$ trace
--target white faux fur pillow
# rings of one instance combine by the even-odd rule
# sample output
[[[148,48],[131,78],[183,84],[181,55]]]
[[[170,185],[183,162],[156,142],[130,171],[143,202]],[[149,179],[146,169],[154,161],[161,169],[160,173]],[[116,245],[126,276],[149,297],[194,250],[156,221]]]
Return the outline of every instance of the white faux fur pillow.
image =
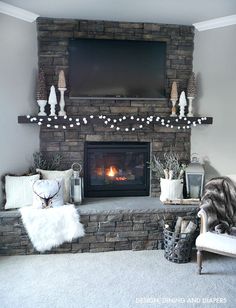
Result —
[[[6,200],[5,209],[13,209],[20,208],[26,206],[32,205],[33,200],[33,196],[32,187],[35,181],[39,179],[41,175],[37,174],[36,175],[26,176],[14,176],[6,175],[5,178],[5,186]]]
[[[38,208],[45,208],[54,207],[52,208],[63,206],[64,202],[63,201],[63,191],[64,181],[62,180],[37,180],[33,185],[33,207]]]
[[[38,169],[36,171],[41,173],[43,179],[47,180],[62,179],[64,180],[64,201],[65,203],[69,203],[70,201],[70,179],[73,173],[73,170],[71,169],[63,171],[55,171]]]

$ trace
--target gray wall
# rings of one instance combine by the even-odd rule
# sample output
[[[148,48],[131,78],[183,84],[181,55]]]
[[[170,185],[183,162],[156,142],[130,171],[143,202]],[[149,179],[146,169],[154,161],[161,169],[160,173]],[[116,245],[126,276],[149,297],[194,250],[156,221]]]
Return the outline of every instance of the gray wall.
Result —
[[[31,114],[35,113],[37,109],[34,97],[35,79],[37,68],[37,45],[36,24],[22,21],[15,18],[0,14],[0,40],[1,44],[0,53],[0,141],[0,176],[6,172],[17,173],[25,172],[30,165],[33,152],[39,149],[39,129],[34,125],[21,125],[17,123],[17,115]]]
[[[228,27],[200,32],[196,31],[195,38],[194,61],[194,70],[198,75],[199,98],[194,102],[194,108],[199,109],[199,114],[209,116],[213,116],[214,122],[213,126],[197,127],[192,130],[192,138],[191,140],[192,152],[198,152],[206,162],[207,176],[209,178],[218,174],[224,175],[229,174],[236,173],[236,165],[235,161],[236,153],[235,123],[236,109],[236,50],[236,26],[230,26]]]

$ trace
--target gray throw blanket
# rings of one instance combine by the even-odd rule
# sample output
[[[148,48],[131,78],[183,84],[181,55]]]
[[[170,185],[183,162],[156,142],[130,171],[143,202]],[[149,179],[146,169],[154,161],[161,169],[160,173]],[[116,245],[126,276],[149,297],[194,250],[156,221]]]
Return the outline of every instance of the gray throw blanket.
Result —
[[[208,215],[208,226],[210,231],[214,231],[220,233],[227,233],[232,235],[236,235],[236,187],[234,183],[230,178],[224,177],[217,177],[209,181],[205,186],[204,193],[201,202],[200,208],[204,209]]]

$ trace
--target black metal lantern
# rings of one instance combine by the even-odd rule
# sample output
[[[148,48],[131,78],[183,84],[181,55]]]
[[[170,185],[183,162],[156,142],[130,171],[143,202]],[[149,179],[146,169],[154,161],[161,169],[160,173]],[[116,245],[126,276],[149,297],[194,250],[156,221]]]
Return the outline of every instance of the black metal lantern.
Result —
[[[191,162],[188,166],[185,171],[186,181],[187,195],[189,198],[193,198],[200,199],[203,193],[204,179],[205,172],[203,167],[202,164],[200,164],[198,156],[194,153],[192,156]]]

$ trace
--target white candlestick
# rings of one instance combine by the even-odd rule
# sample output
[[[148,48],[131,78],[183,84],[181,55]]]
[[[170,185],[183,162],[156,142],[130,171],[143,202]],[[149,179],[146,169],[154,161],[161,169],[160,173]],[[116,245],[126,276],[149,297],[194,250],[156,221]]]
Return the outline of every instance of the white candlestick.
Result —
[[[172,99],[171,98],[172,106],[172,112],[170,116],[172,117],[176,117],[177,116],[176,113],[176,100]]]
[[[66,116],[66,113],[64,109],[65,106],[64,93],[67,89],[65,88],[58,88],[58,89],[60,92],[60,101],[59,103],[60,107],[59,116]]]
[[[189,117],[193,117],[194,116],[192,112],[192,104],[194,97],[188,97],[189,102],[188,111],[187,117],[188,116]]]

